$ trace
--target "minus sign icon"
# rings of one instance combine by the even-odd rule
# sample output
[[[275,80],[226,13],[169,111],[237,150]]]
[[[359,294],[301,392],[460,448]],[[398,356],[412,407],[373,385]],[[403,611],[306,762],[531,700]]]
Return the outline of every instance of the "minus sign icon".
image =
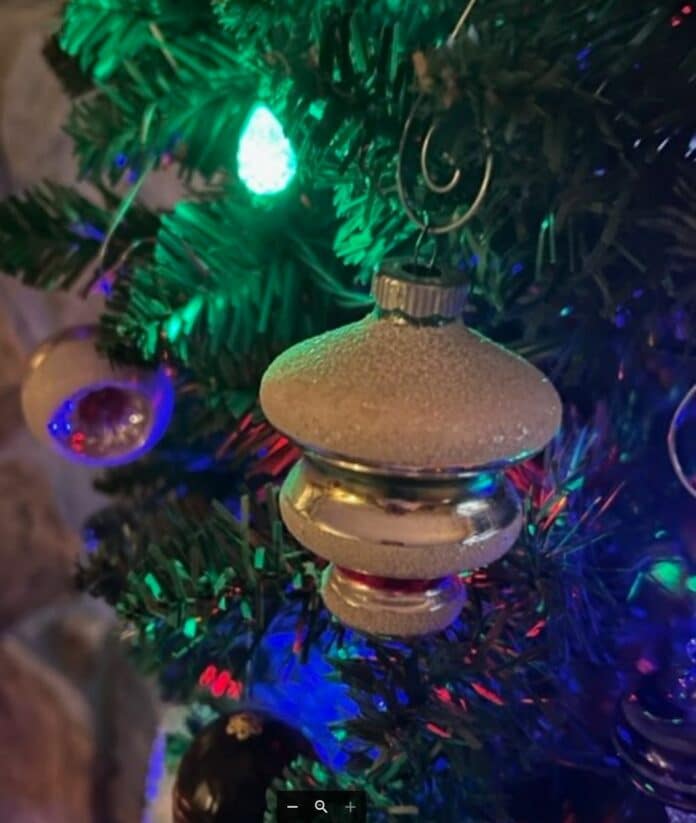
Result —
[[[299,809],[299,806],[297,805],[288,805],[287,808],[290,809]]]

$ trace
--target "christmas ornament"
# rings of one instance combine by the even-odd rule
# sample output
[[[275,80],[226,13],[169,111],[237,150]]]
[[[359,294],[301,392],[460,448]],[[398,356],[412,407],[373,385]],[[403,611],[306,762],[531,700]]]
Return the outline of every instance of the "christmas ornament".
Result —
[[[617,751],[627,768],[633,783],[640,791],[664,804],[672,823],[696,823],[696,637],[682,644],[683,650],[674,665],[665,671],[649,675],[643,679],[636,690],[629,694],[621,701],[614,733],[614,740]],[[693,631],[693,617],[688,621]]]
[[[267,195],[280,193],[290,185],[297,171],[297,162],[294,150],[279,121],[268,107],[259,104],[252,109],[242,130],[239,143],[237,159],[238,175],[246,187],[254,194]]]
[[[202,730],[196,737],[180,763],[173,795],[173,815],[175,823],[262,823],[266,806],[266,792],[274,779],[280,777],[284,769],[298,756],[313,757],[312,747],[297,731],[266,714],[254,711],[242,711],[218,719]]]
[[[96,327],[82,326],[68,329],[43,343],[32,356],[22,387],[22,406],[27,425],[35,437],[71,461],[98,466],[112,466],[131,462],[152,448],[166,431],[173,411],[174,395],[173,385],[165,370],[151,371],[132,366],[114,366],[95,349]]]
[[[273,425],[304,448],[305,454],[288,475],[280,494],[281,514],[290,532],[306,547],[332,563],[322,592],[328,608],[348,625],[369,633],[406,636],[441,630],[455,620],[466,597],[458,573],[490,563],[509,549],[521,529],[521,506],[514,490],[501,470],[541,450],[560,425],[561,403],[551,383],[533,366],[464,326],[460,319],[467,293],[463,285],[449,283],[441,272],[395,261],[385,264],[372,283],[377,309],[365,319],[299,344],[278,357],[267,370],[261,385],[261,405]]]

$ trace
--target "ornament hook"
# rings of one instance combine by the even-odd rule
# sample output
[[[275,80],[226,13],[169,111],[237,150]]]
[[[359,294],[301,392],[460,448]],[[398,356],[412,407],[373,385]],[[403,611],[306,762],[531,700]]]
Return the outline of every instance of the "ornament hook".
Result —
[[[696,396],[696,384],[694,384],[680,403],[675,412],[670,423],[667,440],[668,450],[671,463],[674,470],[680,482],[690,495],[696,498],[696,487],[690,480],[683,467],[677,451],[676,439],[679,423],[679,419],[686,409],[689,404]]]
[[[418,113],[426,96],[422,92],[416,100],[407,118],[400,140],[397,161],[397,192],[403,208],[410,220],[414,223],[426,234],[443,235],[459,229],[472,219],[478,211],[488,191],[493,171],[493,156],[490,138],[486,130],[482,129],[482,140],[485,157],[483,175],[479,189],[471,204],[467,210],[443,223],[435,223],[426,215],[424,219],[420,217],[409,196],[404,166],[405,155],[412,129]],[[430,160],[432,153],[432,140],[442,122],[436,119],[429,127],[422,141],[420,152],[420,171],[427,190],[436,195],[445,195],[453,191],[461,180],[462,172],[460,168],[455,168],[449,181],[443,184],[436,181],[430,171]],[[450,46],[456,41],[475,5],[478,0],[469,1],[447,41]]]
[[[428,233],[429,217],[426,213],[424,220],[425,224],[419,233],[418,239],[417,239],[414,251],[414,262],[418,264],[422,245]],[[433,269],[437,255],[437,243],[434,243],[433,250],[427,265],[428,271]]]

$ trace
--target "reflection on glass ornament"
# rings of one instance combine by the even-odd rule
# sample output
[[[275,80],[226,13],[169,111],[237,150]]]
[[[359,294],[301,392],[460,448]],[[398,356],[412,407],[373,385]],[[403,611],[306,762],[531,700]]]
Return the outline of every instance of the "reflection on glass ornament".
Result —
[[[263,823],[266,806],[266,793],[274,780],[300,755],[310,758],[314,757],[312,746],[295,728],[264,712],[248,709],[219,717],[200,731],[180,762],[173,794],[173,818],[176,823]]]
[[[664,804],[671,823],[696,823],[696,643],[692,638],[685,642],[680,638],[678,651],[672,669],[644,677],[638,688],[623,698],[620,704],[614,734],[614,741],[618,755],[623,760],[633,784],[644,794]]]
[[[348,626],[374,635],[415,636],[444,629],[457,619],[466,597],[459,573],[494,562],[512,546],[522,526],[521,502],[502,469],[539,452],[561,424],[561,403],[551,383],[534,366],[464,326],[462,320],[467,288],[441,271],[398,261],[386,262],[373,281],[376,310],[365,319],[296,345],[272,362],[262,381],[260,399],[269,422],[303,448],[304,456],[290,472],[281,490],[280,507],[284,523],[299,542],[331,564],[322,592],[327,607]]]
[[[297,171],[297,161],[295,152],[280,123],[271,110],[265,105],[257,104],[252,110],[243,126],[238,146],[237,165],[239,178],[252,193],[262,195],[270,195],[280,193],[290,185]]]
[[[681,402],[676,411],[672,420],[668,436],[668,446],[670,458],[674,469],[680,481],[684,487],[692,496],[696,497],[696,385],[694,385]]]
[[[115,366],[95,348],[97,329],[91,325],[66,330],[42,344],[32,356],[22,387],[22,406],[27,425],[36,438],[71,461],[101,467],[118,465],[134,461],[152,448],[166,432],[173,412],[174,390],[171,379],[163,368],[155,371],[133,366]]]

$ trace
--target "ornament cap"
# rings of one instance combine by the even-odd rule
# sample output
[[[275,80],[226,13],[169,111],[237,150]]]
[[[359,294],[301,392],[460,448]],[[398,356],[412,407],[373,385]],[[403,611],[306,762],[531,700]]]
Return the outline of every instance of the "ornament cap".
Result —
[[[438,269],[430,270],[423,266],[401,260],[394,260],[385,262],[373,279],[372,289],[378,308],[385,312],[395,312],[413,320],[453,320],[460,317],[465,307],[468,289],[463,282],[446,277],[446,273]]]

